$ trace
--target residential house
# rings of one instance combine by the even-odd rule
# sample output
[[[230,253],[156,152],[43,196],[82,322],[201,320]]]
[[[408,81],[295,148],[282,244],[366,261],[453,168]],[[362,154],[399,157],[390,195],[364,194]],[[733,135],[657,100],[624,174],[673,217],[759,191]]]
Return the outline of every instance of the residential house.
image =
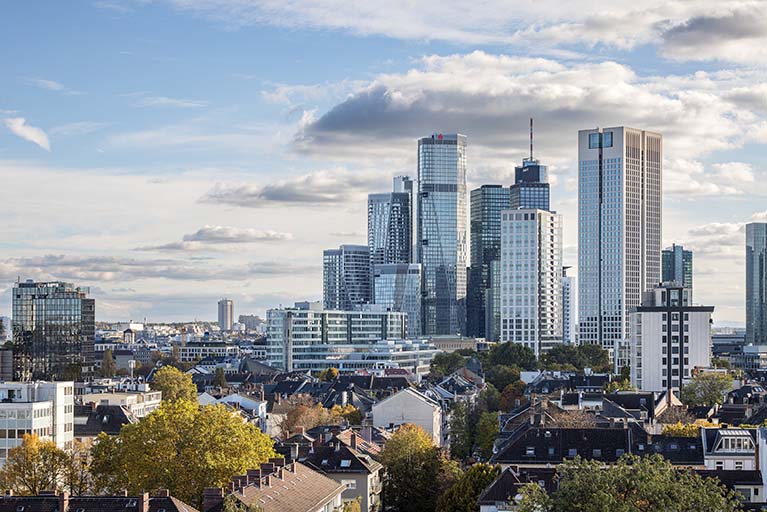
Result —
[[[112,496],[71,496],[65,492],[58,495],[54,493],[31,496],[16,496],[8,492],[0,498],[0,512],[112,512],[116,511],[125,512],[199,512],[197,509],[169,495],[168,490],[160,490],[153,497],[147,493],[129,496],[124,495]]]
[[[704,451],[705,469],[710,470],[758,470],[756,458],[757,434],[757,429],[727,428],[701,428],[701,438]]]
[[[419,426],[427,433],[432,436],[433,442],[438,446],[443,446],[446,440],[447,430],[444,425],[445,417],[443,408],[440,404],[414,389],[406,388],[373,405],[372,409],[373,421],[374,426],[383,428],[412,424]]]

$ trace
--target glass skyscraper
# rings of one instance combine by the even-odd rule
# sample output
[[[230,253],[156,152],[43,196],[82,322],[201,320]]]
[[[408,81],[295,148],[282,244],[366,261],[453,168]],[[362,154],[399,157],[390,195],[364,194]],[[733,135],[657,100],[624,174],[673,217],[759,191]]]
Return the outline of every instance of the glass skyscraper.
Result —
[[[673,244],[673,246],[662,251],[662,282],[675,282],[679,283],[685,288],[691,290],[693,286],[693,255],[692,251],[683,249],[683,246]]]
[[[580,343],[597,343],[610,350],[625,348],[629,333],[629,310],[641,305],[642,294],[660,282],[661,272],[661,222],[662,138],[660,134],[624,127],[581,130],[578,135],[579,159],[579,214],[578,281],[579,335]],[[613,356],[617,361],[624,356],[614,351]]]
[[[407,335],[409,339],[421,335],[421,264],[380,264],[373,267],[374,282],[374,304],[382,306],[390,311],[407,313]]]
[[[345,244],[336,249],[325,250],[323,254],[323,301],[325,309],[332,310],[352,310],[356,307],[371,302],[371,283],[370,260],[368,245],[351,245]]]
[[[12,291],[14,378],[21,381],[36,380],[79,380],[92,373],[94,362],[95,319],[95,300],[88,297],[89,289],[77,287],[70,283],[60,282],[36,282],[30,280],[15,284]]]
[[[767,344],[767,223],[748,223],[746,227],[746,344],[762,345]]]
[[[233,301],[225,298],[218,301],[218,324],[221,331],[231,331],[232,329],[234,316]]]
[[[471,191],[470,198],[471,265],[468,278],[467,301],[467,335],[475,337],[487,337],[486,326],[488,291],[491,287],[491,262],[500,259],[501,225],[501,211],[510,208],[510,190],[499,185],[484,185],[479,188]]]
[[[422,319],[425,335],[450,335],[463,333],[465,329],[466,269],[467,261],[466,190],[466,173],[467,163],[466,152],[467,138],[462,134],[435,134],[418,140],[418,172],[417,261],[422,264]]]
[[[515,183],[511,186],[510,209],[538,209],[550,211],[550,186],[548,182],[548,178],[547,167],[540,164],[538,160],[531,157],[523,159],[522,166],[515,167]]]
[[[390,193],[370,194],[368,198],[368,245],[370,253],[370,262],[371,266],[378,264],[410,263],[412,248],[412,180],[405,177],[396,177],[394,181],[394,191]]]

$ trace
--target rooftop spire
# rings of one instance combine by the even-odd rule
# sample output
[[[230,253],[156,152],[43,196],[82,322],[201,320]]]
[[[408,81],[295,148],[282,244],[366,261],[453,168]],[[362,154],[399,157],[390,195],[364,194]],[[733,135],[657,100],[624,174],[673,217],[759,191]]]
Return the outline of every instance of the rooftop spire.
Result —
[[[533,119],[531,116],[530,121],[530,159],[532,162],[533,158]]]

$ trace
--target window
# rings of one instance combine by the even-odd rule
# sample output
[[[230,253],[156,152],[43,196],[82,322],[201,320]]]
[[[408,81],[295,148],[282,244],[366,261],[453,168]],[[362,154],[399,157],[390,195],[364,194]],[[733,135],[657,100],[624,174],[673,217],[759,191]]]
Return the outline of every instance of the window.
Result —
[[[348,480],[344,479],[340,482],[348,489],[356,489],[356,480],[350,479]]]
[[[577,456],[577,449],[573,448],[570,448],[568,451],[568,457],[573,457]]]
[[[743,461],[736,461],[735,464],[735,470],[743,470]]]
[[[529,447],[526,447],[526,455],[529,456],[535,456],[535,447],[531,446],[527,446]]]
[[[555,449],[553,447],[549,447],[548,450],[548,455],[550,456],[554,456],[555,452]]]
[[[346,468],[350,467],[351,463],[351,460],[341,460],[340,465],[340,467],[345,468]]]
[[[716,469],[719,470],[723,470],[724,468],[724,462],[722,461],[717,461],[716,464]]]
[[[597,448],[594,448],[592,451],[592,456],[595,458],[601,457],[602,453],[601,449]]]

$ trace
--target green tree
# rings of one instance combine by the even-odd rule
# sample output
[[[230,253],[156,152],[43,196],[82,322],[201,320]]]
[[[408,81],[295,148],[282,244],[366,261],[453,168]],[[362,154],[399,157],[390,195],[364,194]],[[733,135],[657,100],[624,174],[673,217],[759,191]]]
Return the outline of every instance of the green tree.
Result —
[[[233,476],[252,468],[274,456],[273,441],[252,424],[245,423],[222,405],[199,407],[196,402],[182,399],[166,402],[139,422],[124,426],[118,436],[99,435],[92,449],[92,472],[96,488],[99,492],[116,493],[125,488],[131,494],[168,488],[172,495],[195,506],[199,505],[203,489],[207,487],[221,487],[227,484]]]
[[[729,361],[725,359],[717,358],[713,358],[711,361],[711,366],[715,368],[721,368],[729,370],[731,367],[731,365]]]
[[[519,368],[505,365],[499,365],[489,366],[485,373],[486,381],[491,383],[496,389],[501,390],[505,389],[509,385],[520,380],[520,373]]]
[[[66,452],[66,458],[61,481],[63,482],[65,489],[72,495],[76,496],[92,494],[95,490],[93,484],[93,479],[90,472],[91,461],[90,450],[85,444],[79,441],[75,440],[71,449]]]
[[[587,461],[577,457],[557,467],[558,489],[548,497],[536,484],[529,484],[522,489],[520,510],[527,512],[687,512],[734,512],[740,510],[739,501],[735,494],[728,491],[715,480],[703,478],[689,470],[677,468],[661,456],[656,454],[642,458],[631,455],[624,456],[614,465],[606,467],[600,461]]]
[[[548,351],[541,355],[541,361],[545,369],[556,370],[560,370],[569,365],[578,370],[583,369],[586,364],[586,359],[579,350],[579,346],[560,344],[553,347]]]
[[[533,350],[521,344],[512,342],[507,342],[494,345],[491,349],[488,358],[489,364],[494,365],[516,366],[524,370],[535,370],[537,366],[537,361]]]
[[[438,448],[433,445],[431,437],[418,426],[407,424],[401,427],[385,445],[381,460],[386,470],[386,478],[383,485],[383,500],[387,507],[402,512],[434,512],[438,497],[456,476],[459,471],[456,464],[443,458]]]
[[[321,371],[319,375],[319,379],[325,382],[329,382],[333,381],[337,379],[339,375],[339,369],[332,367],[331,368],[327,368]]]
[[[449,424],[450,440],[450,453],[453,458],[461,460],[466,458],[470,455],[473,442],[473,438],[470,425],[469,412],[467,405],[461,401],[456,401],[453,406],[451,411]]]
[[[439,498],[437,508],[440,512],[474,512],[478,510],[477,501],[482,491],[493,482],[500,472],[500,468],[487,464],[480,463],[472,466],[458,479],[452,487]]]
[[[680,398],[683,403],[689,407],[694,407],[703,406],[710,407],[716,404],[723,404],[725,393],[731,389],[732,385],[732,379],[729,374],[721,373],[704,373],[694,377],[690,382],[683,387],[680,394]]]
[[[429,376],[433,379],[441,379],[457,370],[465,365],[465,358],[456,352],[447,353],[445,352],[440,352],[435,355],[431,362]]]
[[[628,379],[622,380],[614,380],[606,384],[604,387],[606,393],[614,393],[620,391],[635,391],[636,389]]]
[[[350,501],[345,502],[341,512],[361,512],[361,507],[360,498],[358,497],[357,499]]]
[[[216,368],[215,370],[213,384],[214,386],[222,388],[228,388],[228,383],[226,377],[225,372],[223,368]]]
[[[113,377],[117,370],[112,350],[108,349],[104,351],[102,359],[101,371],[100,372],[103,377]]]
[[[607,372],[611,370],[611,365],[608,351],[596,344],[586,344],[578,346],[578,351],[584,359],[584,368],[586,367],[590,368],[596,372]]]
[[[10,450],[5,464],[0,471],[0,485],[18,494],[35,495],[47,490],[59,491],[62,487],[62,480],[67,463],[68,456],[64,451],[58,448],[54,442],[41,440],[36,434],[24,434],[22,444]]]
[[[167,401],[186,400],[197,402],[197,387],[193,384],[191,376],[184,373],[172,366],[164,366],[155,373],[151,386],[153,390],[162,392],[162,398]]]
[[[497,413],[488,413],[490,412],[481,414],[477,425],[476,442],[483,457],[488,458],[493,455],[493,446],[499,432],[498,415]]]
[[[247,505],[240,500],[236,495],[230,494],[224,499],[223,508],[223,512],[262,512],[263,508],[258,505],[254,503]]]

